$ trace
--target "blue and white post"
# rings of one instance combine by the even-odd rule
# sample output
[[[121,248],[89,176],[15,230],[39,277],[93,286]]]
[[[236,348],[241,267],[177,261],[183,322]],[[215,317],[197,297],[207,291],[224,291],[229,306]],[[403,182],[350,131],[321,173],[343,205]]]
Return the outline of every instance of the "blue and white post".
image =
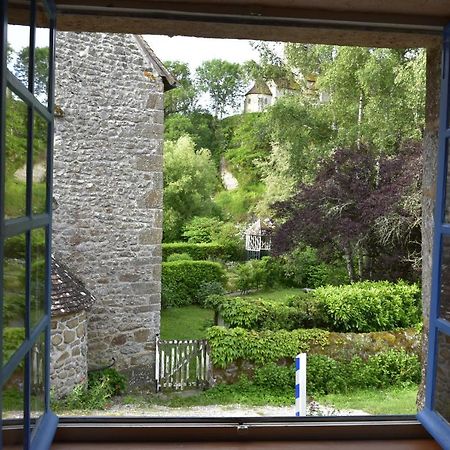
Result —
[[[295,359],[296,369],[296,381],[295,392],[296,396],[295,405],[295,415],[300,417],[301,416],[306,417],[306,364],[307,360],[306,357],[306,353],[302,353],[297,355]]]

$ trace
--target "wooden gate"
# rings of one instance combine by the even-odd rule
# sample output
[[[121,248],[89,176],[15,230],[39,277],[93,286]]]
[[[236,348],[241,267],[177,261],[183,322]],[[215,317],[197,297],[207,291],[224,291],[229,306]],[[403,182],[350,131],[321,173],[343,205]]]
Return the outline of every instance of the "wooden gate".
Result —
[[[212,381],[212,375],[209,346],[206,340],[160,340],[158,336],[156,339],[156,360],[155,371],[156,391],[158,392],[165,388],[177,390],[183,390],[186,388],[204,388],[209,386]]]

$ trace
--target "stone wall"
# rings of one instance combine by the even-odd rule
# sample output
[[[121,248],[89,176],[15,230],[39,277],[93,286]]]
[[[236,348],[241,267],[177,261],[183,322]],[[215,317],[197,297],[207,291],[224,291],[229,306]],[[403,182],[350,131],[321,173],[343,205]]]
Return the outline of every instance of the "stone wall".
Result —
[[[52,317],[51,326],[51,348],[50,352],[51,358],[50,369],[51,385],[51,389],[56,398],[60,398],[65,396],[71,392],[75,386],[87,380],[87,315],[85,310],[77,313],[60,316]]]
[[[163,84],[133,35],[74,33],[57,33],[54,194],[56,208],[54,212],[54,252],[81,280],[97,300],[89,313],[88,338],[89,367],[97,367],[110,364],[113,357],[116,361],[115,367],[129,376],[131,385],[147,383],[153,378],[155,335],[159,333],[162,220],[162,192]]]

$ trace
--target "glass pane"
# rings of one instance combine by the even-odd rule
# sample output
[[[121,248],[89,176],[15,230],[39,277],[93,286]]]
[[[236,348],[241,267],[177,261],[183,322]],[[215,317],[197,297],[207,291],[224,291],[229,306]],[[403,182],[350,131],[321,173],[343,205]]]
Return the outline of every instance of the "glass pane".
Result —
[[[34,214],[44,213],[46,209],[46,191],[47,155],[47,138],[48,122],[35,111],[34,120],[33,153],[33,176],[32,199],[32,210]]]
[[[434,409],[448,422],[450,422],[450,337],[441,332],[438,332],[437,362],[434,398]]]
[[[26,245],[25,233],[17,236],[12,237],[5,239],[4,255],[4,298],[3,321],[4,325],[3,332],[3,364],[4,366],[19,347],[23,341],[25,336],[25,325],[26,291],[25,287],[26,277],[25,259]]]
[[[450,321],[450,236],[443,236],[442,247],[441,277],[440,309],[440,317]]]
[[[48,104],[49,68],[49,58],[50,36],[50,23],[49,16],[42,1],[37,1],[36,4],[37,9],[36,20],[36,35],[35,58],[35,77],[34,81],[35,85],[35,96],[44,104]]]
[[[30,31],[29,25],[13,25],[9,24],[7,29],[8,51],[8,69],[28,88],[28,74]],[[22,21],[29,24],[29,16],[30,18],[29,8],[30,2],[23,2],[28,4],[28,8],[24,6]]]
[[[31,370],[30,374],[31,386],[31,399],[30,406],[31,418],[36,420],[32,422],[32,427],[41,416],[42,416],[45,411],[45,334],[42,332],[32,349],[31,356]]]
[[[6,160],[5,212],[5,218],[16,218],[26,215],[26,193],[27,159],[27,138],[28,108],[24,101],[14,94],[11,90],[7,89],[6,102],[6,121],[5,126]]]
[[[19,419],[23,419],[24,403],[24,361],[22,361],[2,388],[3,411],[2,418],[5,419],[12,418]]]
[[[45,229],[36,229],[31,232],[31,287],[30,285],[31,305],[30,312],[31,328],[37,325],[43,317],[45,312],[45,282],[46,276],[45,256],[46,252],[45,243]]]

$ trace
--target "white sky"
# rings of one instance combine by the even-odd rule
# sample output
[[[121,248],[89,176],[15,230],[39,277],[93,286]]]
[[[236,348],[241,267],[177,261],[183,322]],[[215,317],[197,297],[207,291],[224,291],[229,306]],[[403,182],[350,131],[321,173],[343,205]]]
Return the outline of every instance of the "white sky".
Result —
[[[232,62],[241,63],[253,59],[258,61],[258,53],[250,47],[250,40],[201,38],[178,36],[173,37],[157,35],[145,35],[144,37],[158,57],[163,61],[172,60],[177,60],[188,63],[192,72],[204,61],[212,59],[223,59]]]

